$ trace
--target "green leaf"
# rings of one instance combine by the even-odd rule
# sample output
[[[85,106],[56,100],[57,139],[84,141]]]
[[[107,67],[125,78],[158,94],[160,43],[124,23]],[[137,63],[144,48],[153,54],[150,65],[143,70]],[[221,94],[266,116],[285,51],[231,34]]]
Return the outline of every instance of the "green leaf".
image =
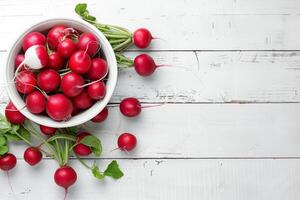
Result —
[[[7,153],[9,150],[8,146],[0,146],[0,156],[1,156]]]
[[[5,136],[7,140],[12,141],[19,141],[22,139],[20,138],[16,135],[11,133],[7,133],[3,136]]]
[[[78,131],[76,126],[72,126],[74,127],[70,127],[66,128],[67,131],[72,134],[75,135],[77,132]]]
[[[120,178],[124,175],[122,171],[120,169],[118,164],[116,160],[113,160],[108,166],[106,170],[104,171],[104,175],[107,176],[109,176],[115,179],[119,179]]]
[[[80,141],[80,143],[90,147],[92,151],[96,156],[100,156],[102,152],[102,148],[101,141],[96,137],[92,135],[89,135],[85,137]]]
[[[21,126],[17,132],[24,138],[28,140],[30,140],[30,136],[31,136],[30,132],[22,126]]]
[[[6,140],[4,136],[0,136],[0,146],[4,146],[6,144]]]
[[[5,133],[11,130],[11,125],[1,113],[0,116],[0,133],[4,134]]]
[[[105,175],[104,176],[103,172],[100,172],[99,167],[96,165],[95,164],[92,168],[92,173],[94,177],[100,180],[104,179]]]
[[[85,3],[81,3],[77,4],[75,8],[75,12],[79,15],[82,16],[86,10],[87,6],[87,4]]]
[[[12,132],[17,131],[20,129],[20,125],[15,125],[14,123],[11,127],[11,131],[14,131]]]
[[[77,139],[76,137],[68,134],[57,134],[51,137],[46,141],[50,142],[53,141],[57,139],[63,139],[75,142]]]

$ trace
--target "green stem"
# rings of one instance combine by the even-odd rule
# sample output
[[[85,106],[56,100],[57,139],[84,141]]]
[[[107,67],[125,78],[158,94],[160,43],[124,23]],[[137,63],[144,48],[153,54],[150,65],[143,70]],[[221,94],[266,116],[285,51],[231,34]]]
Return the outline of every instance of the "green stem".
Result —
[[[109,42],[111,45],[121,43],[127,40],[123,39],[117,39],[115,40],[109,40]]]
[[[60,166],[64,165],[63,164],[63,160],[61,156],[59,145],[59,141],[57,140],[55,140],[55,148],[56,146],[55,150],[56,148],[57,160]]]
[[[118,64],[128,67],[132,67],[134,63],[130,58],[128,58],[125,56],[119,53],[114,54],[116,55],[116,57]]]
[[[124,49],[125,49],[130,46],[132,42],[132,38],[131,37],[129,38],[124,42],[117,46],[112,49],[115,51],[120,51]]]
[[[55,153],[53,148],[51,144],[50,145],[44,137],[42,137],[42,136],[39,132],[35,130],[35,129],[30,121],[28,121],[28,123],[30,127],[31,128],[27,128],[25,125],[24,128],[31,132],[39,138],[53,153]]]
[[[65,145],[64,156],[64,164],[65,166],[68,162],[69,158],[69,142],[70,141],[64,140]]]
[[[103,33],[105,36],[105,37],[109,38],[122,39],[122,38],[125,39],[130,38],[130,39],[132,38],[126,35],[118,34],[111,34],[103,32]]]
[[[16,131],[14,131],[14,135],[15,134],[25,142],[29,145],[33,147],[34,146],[30,141],[25,138],[20,134]]]
[[[80,163],[86,167],[87,168],[91,170],[92,170],[92,167],[91,167],[82,160],[84,159],[82,159],[78,156],[76,154],[76,158],[80,161]]]

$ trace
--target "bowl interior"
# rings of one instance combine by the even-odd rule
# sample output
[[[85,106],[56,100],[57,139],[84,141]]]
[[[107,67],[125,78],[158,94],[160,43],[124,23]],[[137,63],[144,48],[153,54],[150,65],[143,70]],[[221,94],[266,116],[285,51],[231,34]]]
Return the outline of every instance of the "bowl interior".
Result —
[[[7,85],[7,90],[9,97],[13,103],[20,111],[24,115],[29,119],[39,124],[47,126],[61,128],[65,127],[69,127],[79,125],[89,120],[98,114],[107,104],[113,93],[116,84],[117,78],[117,65],[114,52],[109,43],[105,37],[101,32],[91,25],[86,22],[72,19],[67,19],[52,19],[44,21],[34,25],[25,31],[20,35],[12,46],[8,58],[6,68],[6,72],[5,77]],[[38,115],[30,113],[25,106],[25,102],[21,97],[16,89],[15,85],[12,81],[14,76],[14,60],[16,56],[20,51],[22,47],[22,40],[24,36],[30,32],[35,31],[44,32],[48,30],[52,27],[60,24],[74,28],[80,31],[85,32],[91,32],[97,37],[100,42],[101,46],[101,52],[106,60],[109,67],[109,71],[108,78],[106,84],[107,90],[106,95],[104,99],[96,102],[92,107],[84,111],[79,114],[74,116],[69,120],[60,122],[52,120],[51,118],[43,115]]]

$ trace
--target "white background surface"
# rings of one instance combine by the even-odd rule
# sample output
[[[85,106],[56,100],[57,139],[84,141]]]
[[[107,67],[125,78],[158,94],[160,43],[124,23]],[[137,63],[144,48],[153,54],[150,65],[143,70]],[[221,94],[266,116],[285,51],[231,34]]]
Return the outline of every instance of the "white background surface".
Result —
[[[77,184],[70,189],[69,200],[122,199],[138,200],[142,199],[215,200],[275,200],[279,199],[298,200],[300,196],[300,126],[299,122],[300,106],[300,6],[299,0],[205,0],[125,1],[121,0],[109,1],[92,0],[87,2],[90,10],[101,22],[121,25],[132,30],[142,26],[148,27],[155,36],[164,40],[154,40],[147,52],[153,56],[158,64],[169,64],[173,66],[159,69],[151,78],[142,78],[136,75],[133,69],[120,70],[117,88],[111,102],[118,103],[122,98],[130,96],[138,97],[144,104],[161,103],[166,105],[143,110],[142,115],[134,119],[127,119],[121,116],[117,108],[111,108],[109,117],[105,123],[96,125],[91,123],[86,124],[87,129],[101,138],[104,148],[103,159],[98,160],[100,165],[104,166],[113,159],[117,159],[126,175],[117,182],[108,178],[102,182],[98,182],[75,159],[72,163],[78,172],[79,178]],[[18,33],[33,23],[52,17],[71,17],[78,18],[73,11],[76,1],[40,0],[0,0],[0,68],[4,70],[7,53],[10,44]],[[11,174],[11,181],[18,200],[46,200],[63,199],[63,190],[55,185],[52,178],[57,165],[53,160],[45,159],[38,167],[32,168],[25,164],[22,157],[25,146],[16,144],[11,150],[18,155],[18,166]],[[137,149],[129,154],[118,151],[109,152],[116,147],[117,135],[123,132],[132,132],[137,135],[139,143]],[[4,173],[0,173],[0,200],[13,200]],[[142,52],[132,48],[126,55],[133,57]],[[9,99],[4,93],[0,99],[3,108]]]

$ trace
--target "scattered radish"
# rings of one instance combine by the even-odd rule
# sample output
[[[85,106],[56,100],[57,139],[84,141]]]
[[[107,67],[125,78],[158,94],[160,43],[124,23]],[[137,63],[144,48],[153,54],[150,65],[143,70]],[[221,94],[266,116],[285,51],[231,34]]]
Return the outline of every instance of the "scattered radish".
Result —
[[[77,44],[79,49],[83,51],[86,51],[92,58],[95,55],[100,48],[100,44],[97,40],[97,39],[92,33],[86,32],[82,34],[81,35],[79,39]]]
[[[30,32],[32,33],[28,33],[23,39],[23,44],[22,42],[23,50],[26,51],[31,47],[35,45],[45,45],[46,43],[46,37],[42,34],[38,32]]]
[[[43,94],[39,91],[33,91],[33,92],[27,95],[26,100],[26,106],[27,108],[31,113],[38,114],[44,111],[45,109],[46,100]]]
[[[23,94],[27,94],[32,92],[34,91],[37,84],[36,79],[36,77],[34,73],[30,71],[26,70],[22,71],[21,71],[16,78],[16,88],[18,91],[19,92]]]
[[[64,30],[67,28],[63,25],[57,25],[50,29],[47,35],[47,42],[49,46],[49,47],[51,50],[55,50],[57,46],[61,40],[64,36]]]
[[[97,81],[99,82],[95,82],[88,86],[88,93],[91,98],[95,100],[98,100],[103,99],[106,93],[106,88],[105,84],[101,81]]]
[[[44,69],[38,74],[37,81],[39,87],[43,90],[47,92],[51,92],[57,90],[60,85],[61,81],[61,79],[59,73],[52,69]]]
[[[87,109],[92,106],[93,102],[94,102],[92,98],[89,95],[86,89],[84,89],[81,93],[73,98],[72,101],[75,107],[76,107],[80,109]]]
[[[67,38],[62,41],[60,42],[59,43],[57,47],[57,51],[61,57],[65,58],[69,58],[76,49],[76,45],[73,41],[72,39]]]
[[[64,94],[69,97],[74,97],[78,95],[82,92],[83,88],[81,87],[85,82],[85,81],[82,76],[79,75],[73,72],[70,72],[68,73],[62,77],[61,84],[61,88]]]
[[[150,31],[144,28],[139,28],[141,29],[137,29],[133,34],[133,41],[135,45],[136,46],[140,48],[144,48],[148,47],[152,39],[154,39],[151,34]]]
[[[42,154],[38,148],[32,147],[28,147],[25,151],[23,156],[25,161],[30,165],[33,166],[39,163],[42,159]]]
[[[145,54],[138,55],[140,56],[135,57],[134,62],[134,66],[137,73],[142,76],[148,76],[154,73],[154,72],[157,67],[157,66],[154,61],[149,55]]]
[[[42,125],[40,125],[40,129],[42,133],[48,136],[50,136],[54,135],[57,129],[55,128]]]
[[[86,132],[82,132],[77,135],[77,139],[76,143],[77,143],[79,144],[76,144],[73,148],[73,150],[77,155],[82,156],[87,156],[92,153],[91,148],[83,144],[79,143],[82,139],[87,136],[92,134]]]
[[[66,120],[70,118],[71,116],[72,111],[73,107],[72,103],[65,95],[61,94],[55,94],[51,96],[47,99],[46,107],[46,111],[47,113],[53,120],[60,121]]]
[[[14,155],[10,153],[6,153],[6,154],[0,157],[0,169],[4,171],[8,171],[12,169],[16,166],[17,160],[15,156],[16,155]]]
[[[48,66],[48,67],[54,70],[58,70],[62,68],[64,64],[64,60],[61,58],[57,52],[53,52],[49,55]]]
[[[108,67],[106,61],[104,59],[98,58],[93,58],[92,61],[91,66],[87,74],[89,79],[93,81],[98,80],[102,78],[106,75],[108,71]]]
[[[18,110],[13,104],[12,102],[9,102],[5,109],[5,115],[8,121],[13,124],[19,124],[23,123],[26,119],[26,117],[20,112]]]
[[[138,99],[134,98],[126,98],[122,100],[119,106],[119,108],[122,114],[128,117],[134,117],[140,114],[142,108],[140,103]]]
[[[89,55],[83,51],[81,50],[77,50],[79,51],[75,51],[70,58],[69,63],[69,68],[76,73],[80,74],[84,74],[88,72],[90,68],[91,64],[91,59]]]
[[[108,109],[106,106],[102,111],[93,118],[90,120],[93,122],[98,123],[102,122],[107,118],[108,114]]]
[[[68,166],[62,166],[56,170],[54,176],[55,183],[59,186],[64,188],[65,190],[65,198],[64,198],[65,200],[68,192],[68,188],[75,183],[77,179],[77,175],[75,170],[72,167]]]
[[[130,151],[135,148],[136,144],[137,144],[137,140],[135,136],[133,134],[129,133],[125,133],[121,134],[118,138],[118,148],[123,151]]]

